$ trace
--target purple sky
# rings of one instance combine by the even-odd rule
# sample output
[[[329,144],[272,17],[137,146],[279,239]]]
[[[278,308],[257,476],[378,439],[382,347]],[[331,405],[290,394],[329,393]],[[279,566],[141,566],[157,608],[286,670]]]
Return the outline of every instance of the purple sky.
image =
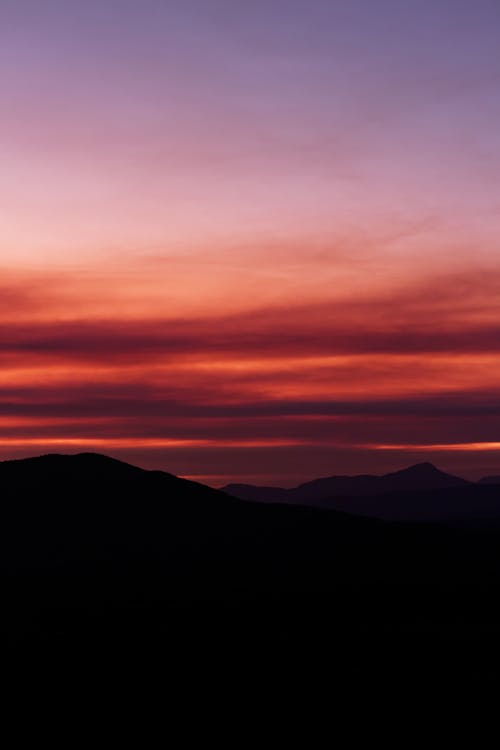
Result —
[[[430,460],[472,476],[500,468],[498,314],[500,299],[499,203],[500,159],[500,4],[495,0],[264,1],[167,0],[2,0],[0,7],[0,293],[2,371],[0,375],[0,456],[92,448],[216,484],[226,480],[293,481],[320,474],[392,468],[414,460]]]

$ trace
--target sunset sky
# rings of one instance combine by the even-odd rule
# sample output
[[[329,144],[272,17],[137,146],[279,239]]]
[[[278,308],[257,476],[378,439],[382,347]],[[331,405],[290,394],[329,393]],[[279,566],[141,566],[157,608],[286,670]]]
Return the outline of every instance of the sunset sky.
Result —
[[[471,478],[500,470],[500,3],[496,0],[52,0],[0,0],[0,458],[94,450],[218,486],[230,481],[294,484],[320,475],[386,471],[427,459]]]

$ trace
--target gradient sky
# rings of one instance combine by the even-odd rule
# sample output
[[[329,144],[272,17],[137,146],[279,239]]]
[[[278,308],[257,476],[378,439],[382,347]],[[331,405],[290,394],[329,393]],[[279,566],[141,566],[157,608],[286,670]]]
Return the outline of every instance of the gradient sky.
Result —
[[[318,475],[387,470],[425,459],[470,477],[500,471],[500,3],[496,0],[88,0],[0,0],[0,458],[91,449],[216,485],[231,481],[295,483]]]

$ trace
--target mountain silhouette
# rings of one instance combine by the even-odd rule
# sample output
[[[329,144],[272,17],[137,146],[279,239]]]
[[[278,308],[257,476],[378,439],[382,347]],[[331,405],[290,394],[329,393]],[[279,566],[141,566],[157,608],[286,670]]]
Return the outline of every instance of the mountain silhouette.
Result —
[[[129,477],[137,477],[145,473],[142,469],[110,457],[95,453],[83,453],[74,455],[51,454],[16,460],[9,460],[0,462],[0,481],[3,486],[20,483],[20,485],[55,482],[60,482],[65,479],[82,481],[86,483],[101,481],[123,480]]]
[[[500,476],[488,476],[481,478],[479,481],[480,484],[487,484],[500,485]]]
[[[392,492],[429,490],[464,486],[471,484],[464,479],[442,472],[430,463],[420,463],[402,470],[383,475],[332,476],[307,482],[292,489],[288,489],[237,484],[230,484],[223,488],[226,493],[241,499],[265,502],[279,502],[303,504],[316,504],[323,505],[326,499],[338,497],[360,497],[378,495]]]
[[[416,672],[449,649],[448,669],[453,670],[456,643],[462,644],[461,671],[467,658],[463,645],[492,634],[500,633],[500,487],[456,481],[427,464],[381,477],[379,486],[392,488],[390,493],[335,499],[340,503],[366,503],[365,515],[376,515],[382,506],[403,510],[440,523],[401,523],[301,505],[250,503],[162,471],[147,471],[108,457],[88,454],[54,455],[0,463],[0,576],[3,617],[0,622],[0,642],[23,652],[37,644],[40,652],[64,660],[76,652],[101,659],[114,652],[118,661],[135,659],[161,665],[165,673],[181,675],[213,657],[210,670],[263,668],[279,659],[285,674],[293,654],[293,674],[313,663],[325,665],[334,679],[359,679],[359,674],[399,674],[405,644],[411,641],[405,669]],[[307,483],[308,491],[313,498],[317,483]],[[495,665],[495,657],[490,649],[487,662]]]

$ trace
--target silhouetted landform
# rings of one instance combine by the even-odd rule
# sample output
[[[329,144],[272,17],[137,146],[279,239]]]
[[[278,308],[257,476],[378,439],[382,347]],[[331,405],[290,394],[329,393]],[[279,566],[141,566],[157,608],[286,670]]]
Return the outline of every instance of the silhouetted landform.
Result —
[[[386,492],[406,490],[408,491],[434,489],[468,485],[467,480],[442,472],[430,463],[424,462],[405,469],[380,476],[374,475],[360,475],[352,476],[338,475],[309,481],[291,489],[285,489],[277,487],[262,487],[245,484],[230,484],[222,489],[233,496],[248,500],[260,500],[268,502],[282,501],[291,503],[314,501],[336,496],[361,496],[382,494]]]
[[[495,477],[485,478],[476,483],[442,472],[430,463],[421,463],[405,469],[384,475],[334,476],[311,481],[290,489],[234,484],[224,486],[223,491],[235,497],[254,502],[295,504],[335,510],[387,520],[410,521],[448,521],[497,520],[500,516],[497,493],[487,490],[484,486],[500,484]]]
[[[479,480],[480,485],[481,484],[487,484],[500,485],[500,476],[487,476]]]
[[[500,525],[478,522],[487,518],[500,519],[500,487],[454,481],[456,485],[404,493],[400,488],[410,475],[426,486],[447,477],[428,467],[392,474],[397,491],[391,495],[396,507],[426,505],[449,509],[451,520],[474,518],[474,523],[438,524],[395,523],[303,506],[245,502],[208,487],[161,472],[146,471],[100,455],[82,454],[74,456],[51,456],[0,463],[0,574],[3,607],[0,627],[4,651],[44,654],[51,663],[77,657],[108,659],[113,652],[118,663],[158,663],[166,674],[185,674],[210,661],[209,670],[236,670],[241,677],[251,670],[275,670],[296,680],[299,672],[318,677],[318,669],[327,671],[331,682],[391,679],[428,679],[428,669],[444,670],[446,674],[495,675],[500,661],[497,644],[500,627]],[[356,499],[379,503],[386,495]]]

